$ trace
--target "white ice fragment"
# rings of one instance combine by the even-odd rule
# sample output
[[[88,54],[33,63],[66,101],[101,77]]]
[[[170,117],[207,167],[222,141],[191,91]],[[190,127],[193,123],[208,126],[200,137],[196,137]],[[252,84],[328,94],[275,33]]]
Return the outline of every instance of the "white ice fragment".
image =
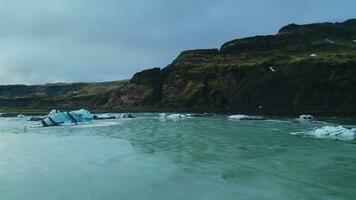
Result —
[[[165,119],[176,121],[178,121],[182,119],[185,119],[191,117],[191,114],[181,114],[177,113],[171,114],[161,113],[159,114],[160,118]]]
[[[305,115],[300,115],[298,119],[298,120],[303,122],[306,121],[311,121],[316,119],[311,115],[307,115],[303,114]]]
[[[232,115],[228,117],[230,118],[228,119],[241,120],[246,119],[249,117],[246,115]]]
[[[260,116],[256,116],[240,115],[232,115],[228,117],[229,119],[234,120],[263,120],[264,118]]]
[[[325,138],[341,140],[351,140],[355,139],[355,130],[353,129],[347,129],[341,126],[336,126],[338,127],[332,126],[322,126],[324,127],[314,129],[314,130],[307,132],[306,131],[306,135],[312,136],[318,138]]]
[[[172,120],[178,119],[185,118],[187,117],[183,114],[173,114],[169,115],[165,118],[170,119],[174,119]]]
[[[22,114],[19,114],[19,116],[18,114],[16,118],[20,120],[26,120],[26,121],[30,119],[32,117],[28,116]]]
[[[311,57],[317,57],[317,54],[314,53],[309,56]]]

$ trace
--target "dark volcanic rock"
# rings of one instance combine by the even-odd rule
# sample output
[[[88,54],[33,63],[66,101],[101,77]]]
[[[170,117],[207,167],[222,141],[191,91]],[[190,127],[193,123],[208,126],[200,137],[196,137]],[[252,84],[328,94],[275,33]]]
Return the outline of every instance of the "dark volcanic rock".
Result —
[[[161,72],[160,68],[153,68],[151,69],[145,70],[141,72],[135,74],[131,80],[130,79],[130,83],[135,84],[141,85],[160,86],[161,82],[161,78],[160,73]]]

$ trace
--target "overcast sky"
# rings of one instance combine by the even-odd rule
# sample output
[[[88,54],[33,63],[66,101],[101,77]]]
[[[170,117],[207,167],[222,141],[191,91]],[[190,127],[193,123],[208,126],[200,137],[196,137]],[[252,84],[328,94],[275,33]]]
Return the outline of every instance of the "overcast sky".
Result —
[[[249,36],[265,34],[275,34],[281,26],[291,23],[306,23],[330,21],[337,22],[356,17],[356,0],[218,0],[30,0],[1,0],[0,13],[0,84],[29,84],[55,82],[110,81],[130,78],[135,72],[152,67],[166,67],[182,50],[220,47],[223,43],[233,39]]]

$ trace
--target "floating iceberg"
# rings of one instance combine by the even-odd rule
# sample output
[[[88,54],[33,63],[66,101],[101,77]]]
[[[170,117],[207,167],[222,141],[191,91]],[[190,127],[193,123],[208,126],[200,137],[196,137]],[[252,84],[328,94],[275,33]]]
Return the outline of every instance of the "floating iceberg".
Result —
[[[228,117],[229,119],[234,120],[264,120],[265,118],[261,116],[256,116],[240,115],[232,115]]]
[[[320,128],[316,128],[311,131],[303,132],[295,132],[290,134],[297,135],[308,136],[318,138],[324,138],[340,140],[351,140],[355,139],[356,135],[356,130],[355,128],[351,129],[344,128],[343,126],[324,126]]]
[[[47,117],[42,120],[41,122],[43,127],[52,126],[72,125],[77,125],[78,123],[89,122],[93,119],[93,118],[90,112],[84,109],[79,110],[67,112],[61,112],[57,110],[52,110]]]
[[[57,126],[55,127],[78,125],[77,127],[88,127],[109,126],[118,124],[119,120],[111,120],[109,119],[131,118],[135,117],[130,113],[117,114],[115,113],[94,114],[92,115],[89,111],[84,109],[77,110],[68,112],[61,112],[58,110],[53,110],[46,116],[35,116],[28,119],[31,121],[41,121],[41,123],[25,127],[25,130],[29,129],[33,129],[47,127],[52,127]]]

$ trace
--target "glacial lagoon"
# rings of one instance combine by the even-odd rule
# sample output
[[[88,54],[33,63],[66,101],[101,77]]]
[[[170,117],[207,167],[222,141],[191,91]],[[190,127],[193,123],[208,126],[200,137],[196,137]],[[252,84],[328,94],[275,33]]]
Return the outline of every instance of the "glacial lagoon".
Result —
[[[135,114],[135,119],[126,119],[108,120],[92,124],[66,127],[53,127],[33,129],[23,129],[36,123],[16,118],[0,118],[0,200],[96,200],[129,199],[179,200],[186,199],[199,200],[240,199],[353,199],[356,195],[356,164],[355,119],[327,118],[309,122],[301,122],[293,118],[268,118],[264,120],[234,120],[225,115],[203,116],[187,115],[176,118],[170,118],[154,113]]]

